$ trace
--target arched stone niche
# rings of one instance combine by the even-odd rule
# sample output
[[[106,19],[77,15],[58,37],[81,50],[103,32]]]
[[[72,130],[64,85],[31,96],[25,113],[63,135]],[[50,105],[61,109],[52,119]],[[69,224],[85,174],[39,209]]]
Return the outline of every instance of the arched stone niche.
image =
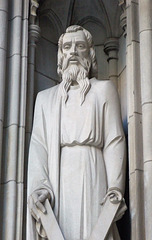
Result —
[[[59,78],[56,72],[57,66],[57,44],[60,36],[68,26],[75,24],[82,26],[91,32],[95,46],[98,65],[98,79],[102,80],[110,78],[110,70],[112,72],[111,77],[115,77],[117,81],[117,85],[120,97],[123,123],[125,132],[127,136],[127,92],[126,69],[126,42],[120,24],[120,16],[123,10],[118,6],[118,1],[102,0],[79,0],[75,1],[71,0],[62,1],[56,0],[46,0],[38,2],[40,3],[38,14],[39,24],[41,31],[41,36],[37,45],[36,51],[35,72],[35,97],[38,91],[54,86],[59,83]],[[117,65],[115,70],[110,69],[109,58],[109,52],[105,52],[105,43],[110,39],[114,39],[117,41],[117,45],[115,49],[117,58],[115,64]],[[128,211],[124,218],[119,223],[120,229],[122,236],[122,240],[129,240],[130,229],[129,228],[129,215]],[[126,198],[128,203],[128,184],[127,189]],[[113,46],[112,44],[109,49],[113,51]]]
[[[82,26],[89,30],[93,36],[95,46],[98,65],[98,79],[104,80],[110,78],[111,80],[115,79],[118,89],[120,95],[121,103],[122,116],[126,132],[127,130],[127,126],[126,122],[127,116],[127,100],[126,65],[126,42],[120,24],[120,17],[122,10],[117,1],[94,0],[94,1],[89,0],[81,1],[80,0],[74,1],[44,0],[39,2],[38,17],[41,30],[41,36],[37,46],[36,53],[35,76],[35,96],[39,91],[52,86],[58,83],[59,78],[56,72],[57,66],[57,45],[59,37],[69,25],[77,24]],[[114,54],[112,56],[113,45],[109,45],[109,49],[105,54],[105,43],[113,38],[117,41]],[[114,62],[111,65],[111,58],[116,58]]]
[[[93,36],[94,41],[95,45],[98,65],[98,78],[103,80],[109,78],[108,64],[107,60],[108,56],[104,53],[104,44],[106,40],[110,37],[114,37],[118,38],[120,35],[119,19],[120,15],[120,9],[116,1],[109,2],[109,4],[105,1],[97,0],[93,1],[89,0],[81,1],[71,1],[67,0],[63,2],[58,0],[57,1],[53,0],[52,1],[48,0],[41,0],[38,12],[39,23],[41,30],[41,37],[37,46],[36,53],[36,63],[35,70],[36,68],[35,85],[35,94],[39,91],[44,89],[57,83],[59,79],[56,73],[57,56],[57,44],[59,37],[65,30],[69,25],[77,24],[82,26],[89,30]]]

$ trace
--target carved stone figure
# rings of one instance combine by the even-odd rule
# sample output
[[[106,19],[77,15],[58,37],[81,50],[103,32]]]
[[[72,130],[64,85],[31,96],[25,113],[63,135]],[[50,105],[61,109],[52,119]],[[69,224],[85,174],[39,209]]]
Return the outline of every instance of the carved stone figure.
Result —
[[[107,198],[110,199],[110,204],[113,205],[119,202],[119,196],[121,200],[124,193],[125,175],[125,140],[122,127],[119,103],[117,92],[111,81],[100,81],[95,78],[97,73],[97,66],[91,33],[79,26],[70,26],[63,35],[59,38],[58,61],[58,72],[62,80],[60,84],[56,86],[39,93],[37,97],[35,109],[33,129],[31,140],[29,155],[28,182],[28,205],[29,209],[28,218],[27,239],[33,240],[47,238],[47,234],[41,221],[39,213],[47,215],[45,204],[46,199],[48,199],[65,240],[84,240],[89,239],[101,213],[103,200]],[[117,212],[106,236],[107,240],[116,240],[120,239],[116,226],[114,222],[123,214],[125,208],[122,203]],[[111,212],[108,212],[109,219],[112,218]],[[104,227],[104,222],[100,224]],[[54,235],[54,239],[59,240]]]

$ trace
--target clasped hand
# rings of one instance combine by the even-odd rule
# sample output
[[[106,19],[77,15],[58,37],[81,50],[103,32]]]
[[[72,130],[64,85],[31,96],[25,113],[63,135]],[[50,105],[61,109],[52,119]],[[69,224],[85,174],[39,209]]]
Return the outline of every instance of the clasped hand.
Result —
[[[108,197],[110,201],[113,204],[119,204],[117,203],[121,202],[120,206],[115,217],[114,221],[117,221],[122,218],[122,217],[127,209],[127,207],[123,198],[122,194],[119,190],[115,189],[112,189],[111,191],[110,189],[103,200],[102,204],[104,204],[104,203]]]
[[[51,197],[49,192],[47,191],[49,190],[43,189],[39,189],[41,190],[36,190],[29,196],[28,203],[29,209],[31,214],[35,219],[38,223],[40,221],[40,217],[39,217],[37,209],[38,211],[39,209],[42,213],[46,214],[47,213],[46,209],[44,205],[45,200],[47,199],[51,200]]]

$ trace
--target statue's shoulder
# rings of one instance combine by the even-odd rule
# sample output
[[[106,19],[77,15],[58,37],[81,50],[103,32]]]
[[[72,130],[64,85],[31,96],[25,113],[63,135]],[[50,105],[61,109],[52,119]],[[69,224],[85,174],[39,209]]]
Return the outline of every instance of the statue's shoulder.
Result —
[[[37,99],[41,99],[41,101],[43,101],[47,100],[52,96],[55,94],[58,89],[59,85],[54,86],[52,87],[39,92],[37,96]]]
[[[99,80],[95,78],[93,78],[92,80],[91,78],[91,83],[92,87],[98,91],[106,94],[108,91],[108,93],[112,93],[113,91],[117,91],[116,90],[115,86],[113,82],[107,79],[108,80]]]

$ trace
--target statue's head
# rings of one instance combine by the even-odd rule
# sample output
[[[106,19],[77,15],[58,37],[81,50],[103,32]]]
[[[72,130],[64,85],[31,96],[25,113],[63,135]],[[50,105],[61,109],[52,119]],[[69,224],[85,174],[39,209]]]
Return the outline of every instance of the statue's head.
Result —
[[[86,70],[89,78],[98,76],[97,75],[97,65],[94,46],[93,43],[92,36],[89,31],[88,31],[82,27],[77,25],[74,25],[67,28],[65,33],[60,36],[58,43],[58,67],[57,72],[61,78],[63,74],[70,64],[72,66],[76,65],[80,67],[81,64]]]
[[[68,91],[71,84],[75,83],[79,84],[80,88],[80,92],[81,104],[85,101],[85,97],[90,88],[90,83],[89,78],[96,77],[97,73],[97,65],[93,43],[92,37],[90,33],[82,27],[80,26],[74,25],[67,28],[65,33],[61,35],[61,36],[58,43],[58,68],[57,70],[59,75],[62,79],[62,89],[65,103],[68,97]]]

